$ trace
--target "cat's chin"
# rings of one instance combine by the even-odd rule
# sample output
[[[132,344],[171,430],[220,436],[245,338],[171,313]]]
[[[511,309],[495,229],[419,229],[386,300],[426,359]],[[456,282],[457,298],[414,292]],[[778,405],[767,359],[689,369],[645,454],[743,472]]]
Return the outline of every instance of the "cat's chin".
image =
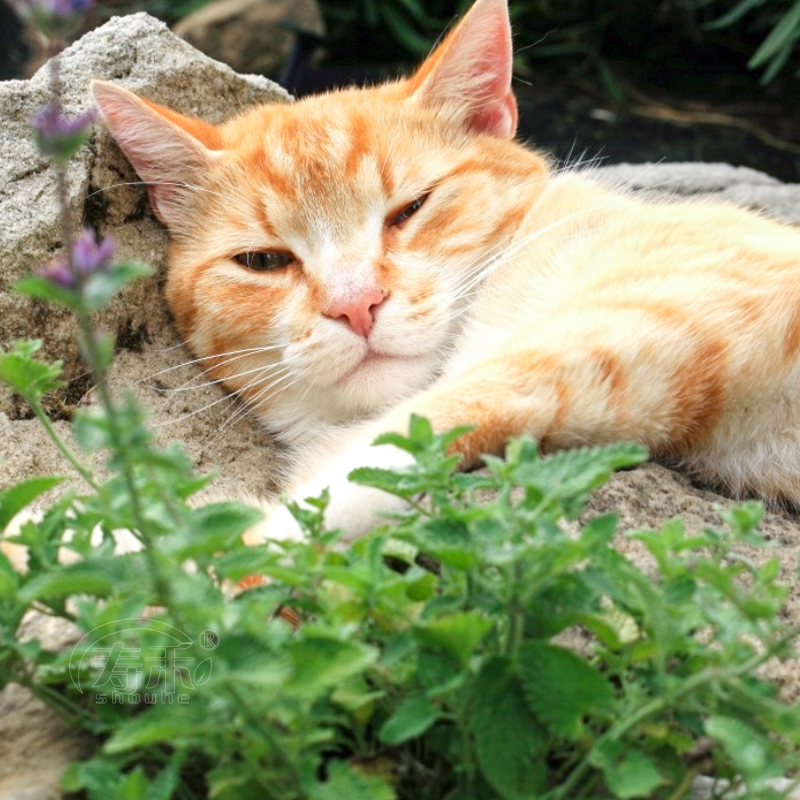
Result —
[[[437,359],[424,355],[393,355],[370,351],[354,366],[348,369],[334,381],[331,386],[339,395],[346,405],[358,406],[365,410],[374,410],[382,408],[388,403],[396,400],[424,387],[435,377],[437,369]]]
[[[406,381],[415,377],[421,372],[428,372],[429,359],[422,356],[394,355],[370,351],[355,366],[349,369],[335,381],[335,385],[340,386],[367,381],[371,383],[376,380],[394,380],[398,379]]]

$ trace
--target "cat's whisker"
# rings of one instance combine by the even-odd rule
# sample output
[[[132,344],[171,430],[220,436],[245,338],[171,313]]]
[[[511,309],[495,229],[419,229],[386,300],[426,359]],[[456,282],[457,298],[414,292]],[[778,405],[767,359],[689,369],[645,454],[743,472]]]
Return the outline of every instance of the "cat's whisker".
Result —
[[[148,377],[141,379],[142,383],[153,379],[159,376],[179,369],[191,367],[200,364],[200,362],[214,360],[221,357],[234,356],[241,354],[241,357],[283,348],[282,344],[273,346],[246,348],[219,353],[207,356],[194,358],[178,364],[167,367],[149,375]],[[198,374],[203,375],[204,371]]]
[[[228,401],[235,398],[235,396],[227,393],[216,400],[206,404],[200,408],[171,420],[167,423],[162,423],[162,425],[172,424],[183,421],[214,407],[222,402]],[[275,365],[265,365],[262,370],[274,369],[277,371],[282,368],[288,369],[289,367],[284,364],[279,363]],[[256,384],[258,379],[254,379]],[[157,423],[155,427],[160,427]]]
[[[237,397],[241,402],[234,406],[231,413],[223,423],[211,441],[215,441],[217,437],[227,430],[240,419],[244,417],[254,409],[257,405],[253,399],[246,399],[242,397]],[[252,386],[257,385],[257,380],[247,385],[249,389]],[[268,377],[277,379],[274,374]],[[260,398],[260,391],[258,397],[260,403],[263,398]]]
[[[259,348],[252,352],[247,352],[231,357],[197,373],[186,381],[181,386],[171,389],[165,390],[165,394],[177,393],[187,391],[193,391],[207,386],[218,385],[225,381],[241,377],[259,371],[268,365],[260,365],[247,371],[223,378],[215,378],[205,382],[191,386],[189,384],[208,375],[210,371],[230,364],[238,360],[245,358],[251,358],[274,348]]]
[[[187,413],[160,423],[155,421],[152,426],[156,428],[165,427],[179,423],[198,415],[214,407],[223,402],[229,402],[236,398],[232,395],[226,394],[221,397],[199,408]]]
[[[251,408],[256,408],[275,395],[279,386],[281,391],[287,391],[306,374],[307,369],[298,373],[288,366],[282,374],[278,372],[260,379],[266,381],[270,379],[270,383],[260,389],[255,396],[246,399],[243,404],[236,408],[221,427],[218,435],[228,428],[245,415]],[[259,380],[255,380],[248,384],[248,389],[258,385]],[[288,384],[281,386],[287,379],[291,379]]]

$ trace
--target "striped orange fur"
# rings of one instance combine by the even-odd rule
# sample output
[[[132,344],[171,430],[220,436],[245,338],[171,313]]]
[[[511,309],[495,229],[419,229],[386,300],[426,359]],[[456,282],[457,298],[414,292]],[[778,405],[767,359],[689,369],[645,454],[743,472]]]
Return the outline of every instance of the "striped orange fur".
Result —
[[[182,336],[211,373],[243,398],[273,432],[295,450],[297,495],[332,485],[331,519],[357,536],[389,501],[343,480],[352,466],[403,462],[388,446],[369,449],[376,431],[406,428],[409,412],[423,413],[440,429],[467,422],[476,430],[456,444],[466,465],[502,450],[508,437],[528,431],[548,449],[624,439],[645,443],[654,456],[681,462],[697,476],[728,486],[731,492],[800,501],[800,232],[743,209],[706,201],[655,201],[603,186],[591,173],[555,171],[544,156],[513,141],[517,114],[511,87],[511,41],[505,0],[479,0],[412,78],[367,89],[340,90],[291,104],[260,106],[218,127],[183,117],[111,84],[96,82],[94,93],[111,130],[150,190],[154,209],[171,232],[171,263],[166,293]]]

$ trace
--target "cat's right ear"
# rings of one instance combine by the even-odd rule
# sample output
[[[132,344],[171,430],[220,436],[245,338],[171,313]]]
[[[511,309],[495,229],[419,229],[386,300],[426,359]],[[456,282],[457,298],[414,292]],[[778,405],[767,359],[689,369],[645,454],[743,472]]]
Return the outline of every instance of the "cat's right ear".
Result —
[[[185,116],[140,97],[129,91],[109,82],[94,80],[91,85],[93,96],[112,134],[140,177],[148,186],[151,206],[160,220],[170,229],[178,229],[184,216],[184,202],[190,188],[197,183],[198,176],[211,166],[223,146],[218,130],[210,124]]]
[[[502,138],[512,138],[515,134],[518,117],[517,104],[511,87],[513,52],[507,0],[477,0],[445,39],[424,62],[408,82],[411,99],[429,107],[438,109],[473,132],[484,133]]]

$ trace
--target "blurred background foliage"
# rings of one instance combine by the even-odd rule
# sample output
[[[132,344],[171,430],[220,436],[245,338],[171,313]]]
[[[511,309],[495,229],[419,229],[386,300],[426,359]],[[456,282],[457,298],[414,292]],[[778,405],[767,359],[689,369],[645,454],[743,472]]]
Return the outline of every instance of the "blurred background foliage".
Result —
[[[768,85],[778,76],[800,77],[800,59],[797,44],[800,37],[800,0],[608,0],[509,0],[516,37],[518,67],[524,70],[543,60],[562,60],[570,68],[595,68],[603,59],[636,56],[643,62],[683,59],[684,67],[691,72],[694,65],[685,59],[688,50],[698,58],[715,57],[726,50],[731,61],[746,64],[758,73],[762,85]],[[318,0],[329,32],[325,42],[326,58],[332,63],[343,64],[366,60],[384,64],[414,62],[427,53],[445,29],[467,9],[473,0]],[[171,24],[211,2],[206,0],[98,0],[96,14],[102,18],[143,10]]]
[[[573,147],[613,160],[721,160],[750,165],[787,180],[800,181],[800,46],[800,0],[509,0],[515,36],[515,86],[523,111],[521,133],[564,158]],[[404,72],[423,57],[473,0],[318,0],[327,30],[324,40],[301,35],[284,73],[273,76],[298,95],[336,85],[374,80]],[[110,16],[144,10],[172,25],[210,0],[98,0],[94,18],[98,24]],[[679,144],[684,131],[704,128],[707,135]],[[736,152],[719,146],[721,140],[736,146]],[[625,134],[617,147],[615,134]],[[0,18],[0,39],[5,22]]]

